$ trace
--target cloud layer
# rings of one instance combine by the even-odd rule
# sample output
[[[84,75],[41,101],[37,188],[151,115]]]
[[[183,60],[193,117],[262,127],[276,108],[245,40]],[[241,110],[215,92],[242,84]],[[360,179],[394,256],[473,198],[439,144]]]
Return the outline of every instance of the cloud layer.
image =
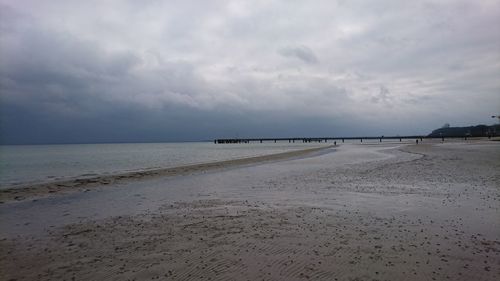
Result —
[[[296,1],[60,1],[8,1],[0,0],[0,40],[1,142],[6,143],[21,143],[196,140],[220,137],[311,135],[377,135],[425,133],[448,122],[455,126],[491,122],[489,116],[500,112],[500,5],[499,1],[365,1]]]

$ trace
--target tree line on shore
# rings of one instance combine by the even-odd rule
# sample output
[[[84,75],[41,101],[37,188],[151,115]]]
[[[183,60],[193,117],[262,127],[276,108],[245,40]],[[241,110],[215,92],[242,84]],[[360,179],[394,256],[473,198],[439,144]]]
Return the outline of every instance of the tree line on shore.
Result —
[[[480,137],[496,136],[500,135],[500,124],[490,125],[481,125],[462,127],[452,127],[448,125],[450,124],[445,124],[444,126],[431,132],[428,136],[431,137],[457,137],[461,136]]]

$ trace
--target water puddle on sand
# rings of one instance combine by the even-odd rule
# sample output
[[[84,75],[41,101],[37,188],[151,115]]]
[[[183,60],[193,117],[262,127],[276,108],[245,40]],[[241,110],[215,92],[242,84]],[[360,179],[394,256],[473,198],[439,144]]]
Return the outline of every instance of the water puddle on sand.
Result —
[[[290,185],[296,185],[297,174],[309,173],[318,169],[384,159],[392,156],[377,151],[383,148],[367,147],[352,145],[339,146],[333,150],[315,152],[310,155],[261,164],[256,163],[242,167],[236,167],[214,171],[208,171],[201,174],[163,178],[148,179],[126,183],[70,194],[62,194],[31,201],[9,203],[0,205],[1,216],[0,221],[4,230],[2,236],[24,233],[42,232],[45,227],[56,227],[69,223],[86,219],[103,219],[110,216],[125,215],[132,215],[157,209],[162,205],[181,200],[195,200],[201,193],[206,197],[239,197],[257,200],[262,199],[270,200],[275,197],[283,196],[282,192],[271,194],[255,193],[254,187],[266,185],[277,177],[294,178]]]

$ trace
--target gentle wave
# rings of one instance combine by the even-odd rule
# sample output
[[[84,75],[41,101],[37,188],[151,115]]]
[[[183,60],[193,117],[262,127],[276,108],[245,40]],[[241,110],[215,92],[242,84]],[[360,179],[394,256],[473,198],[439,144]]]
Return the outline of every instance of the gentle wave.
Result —
[[[86,190],[93,187],[113,184],[125,181],[135,180],[139,180],[152,177],[169,176],[173,176],[198,173],[204,171],[216,169],[221,169],[233,166],[254,164],[269,161],[276,161],[284,159],[292,159],[298,157],[303,157],[309,155],[316,155],[329,152],[332,146],[323,146],[311,148],[257,156],[227,160],[166,168],[137,171],[92,177],[82,178],[45,183],[31,184],[3,189],[0,189],[0,201],[3,202],[15,200],[24,200],[30,198],[34,198],[53,193],[68,192],[82,190]]]
[[[119,173],[132,172],[219,161],[284,152],[312,147],[312,145],[277,143],[216,145],[212,143],[166,143],[144,144],[95,144],[73,145],[47,145],[25,146],[0,146],[0,188],[8,188],[15,186],[45,182],[51,182],[104,175],[111,175]]]

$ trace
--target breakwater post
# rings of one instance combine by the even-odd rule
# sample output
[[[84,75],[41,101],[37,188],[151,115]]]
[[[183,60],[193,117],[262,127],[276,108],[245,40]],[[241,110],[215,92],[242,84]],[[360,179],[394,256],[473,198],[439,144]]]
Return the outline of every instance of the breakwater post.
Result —
[[[215,139],[214,142],[216,144],[236,144],[256,142],[262,143],[267,142],[272,142],[276,143],[278,142],[288,141],[288,143],[295,143],[295,141],[301,141],[304,143],[328,143],[328,141],[342,141],[343,144],[347,140],[355,141],[359,140],[361,144],[366,140],[379,140],[380,143],[386,140],[399,140],[401,143],[403,139],[408,140],[417,140],[422,143],[424,139],[441,139],[442,142],[444,142],[446,138],[467,140],[471,137],[462,135],[458,136],[421,136],[415,135],[411,136],[382,136],[346,137],[297,137],[293,138],[289,137],[283,138],[244,138],[240,139],[236,138],[219,139]],[[493,135],[488,136],[491,138]]]

